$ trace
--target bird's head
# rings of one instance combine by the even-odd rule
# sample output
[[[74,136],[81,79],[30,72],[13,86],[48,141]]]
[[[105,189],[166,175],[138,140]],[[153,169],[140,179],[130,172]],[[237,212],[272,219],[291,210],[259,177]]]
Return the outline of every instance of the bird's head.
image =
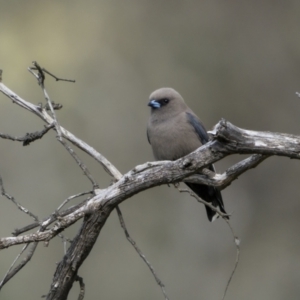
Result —
[[[170,114],[179,113],[186,109],[186,105],[182,97],[178,92],[171,88],[161,88],[157,90],[150,94],[148,105],[149,107],[150,105],[152,114],[157,114],[166,113]]]

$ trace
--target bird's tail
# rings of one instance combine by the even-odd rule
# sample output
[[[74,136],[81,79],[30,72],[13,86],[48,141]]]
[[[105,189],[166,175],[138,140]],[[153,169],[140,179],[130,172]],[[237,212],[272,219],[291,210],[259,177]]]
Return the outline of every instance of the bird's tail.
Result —
[[[225,210],[223,202],[221,193],[217,188],[210,186],[199,184],[190,183],[186,183],[189,188],[205,201],[211,204],[223,213],[227,214]],[[214,221],[219,215],[214,210],[209,207],[205,205],[206,210],[209,221]],[[229,219],[228,215],[226,218]]]

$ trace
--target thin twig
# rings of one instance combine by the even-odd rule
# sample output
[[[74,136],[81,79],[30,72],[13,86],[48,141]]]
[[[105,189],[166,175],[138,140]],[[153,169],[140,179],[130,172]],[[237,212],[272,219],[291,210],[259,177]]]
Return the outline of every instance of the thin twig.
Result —
[[[79,158],[71,147],[63,140],[62,135],[62,130],[60,126],[55,112],[53,108],[52,102],[44,84],[45,80],[45,76],[44,71],[36,61],[33,61],[34,68],[29,68],[30,72],[36,77],[42,89],[49,108],[52,114],[53,120],[54,118],[54,123],[58,136],[57,138],[59,141],[65,148],[69,153],[75,160],[84,173],[91,182],[92,183],[94,188],[98,188],[99,186],[93,178],[89,171],[85,165]],[[36,74],[32,71],[33,69],[38,71],[38,74]]]
[[[225,218],[222,219],[225,220],[229,227],[231,231],[234,238],[234,242],[236,247],[236,258],[234,266],[229,279],[227,282],[222,299],[223,300],[225,299],[226,295],[228,289],[234,274],[237,268],[239,262],[240,250],[240,240],[235,233],[231,224],[229,220]]]
[[[48,71],[44,68],[42,68],[43,71],[54,78],[55,78],[56,81],[63,81],[75,83],[76,82],[75,80],[67,79],[63,79],[56,76]]]
[[[38,139],[41,139],[52,127],[53,129],[53,125],[47,125],[44,130],[34,132],[32,133],[26,133],[26,135],[22,137],[14,137],[10,135],[0,133],[0,137],[4,139],[10,139],[8,140],[23,142],[23,146],[26,146]]]
[[[58,237],[60,237],[63,243],[64,247],[64,254],[66,254],[67,250],[67,243],[71,243],[72,241],[72,240],[66,237],[62,234],[58,234]]]
[[[134,248],[139,255],[146,264],[150,270],[155,279],[157,283],[160,287],[166,300],[168,300],[169,299],[166,293],[164,284],[163,283],[159,278],[156,273],[153,267],[149,261],[147,260],[145,256],[139,248],[136,243],[131,237],[127,229],[123,218],[122,213],[119,207],[120,206],[116,206],[117,213],[119,218],[120,224],[124,231],[125,235],[127,239]]]
[[[99,184],[96,182],[86,166],[79,158],[78,156],[72,148],[63,140],[61,136],[58,136],[58,140],[65,148],[74,159],[78,165],[82,170],[87,177],[91,182],[93,186],[94,190],[95,189],[99,188]]]
[[[51,101],[51,104],[54,110],[59,110],[63,108],[63,105],[59,103],[55,103],[54,101]],[[41,109],[44,108],[46,111],[50,111],[50,108],[47,102],[44,106],[42,105],[44,104],[40,103],[39,102]]]
[[[32,73],[34,73],[37,78],[39,85],[43,85],[45,80],[45,76],[43,71],[42,69],[36,61],[34,61],[31,63],[35,66],[34,67],[30,67],[30,71],[31,69]],[[36,75],[33,71],[33,70],[37,70],[38,72]]]
[[[78,275],[77,274],[75,281],[78,281],[79,283],[80,288],[80,292],[78,298],[78,300],[82,300],[84,299],[85,291],[85,285],[83,279],[83,278]]]
[[[60,127],[62,131],[63,136],[73,144],[82,150],[93,158],[102,165],[102,166],[108,174],[118,180],[123,176],[116,167],[101,154],[92,147],[86,143],[64,128]],[[12,102],[33,113],[39,117],[45,122],[50,125],[52,125],[54,121],[52,117],[48,114],[46,110],[23,99],[0,81],[0,91],[9,98]],[[31,68],[28,68],[29,72],[33,74],[37,79],[39,79],[38,75],[33,72]]]
[[[13,196],[11,196],[8,194],[6,192],[4,188],[3,181],[1,175],[0,176],[0,184],[1,194],[6,197],[6,198],[14,203],[18,208],[20,210],[24,213],[28,215],[34,219],[34,220],[38,222],[39,221],[38,216],[35,215],[31,212],[16,201]]]
[[[93,194],[93,191],[84,191],[86,192],[82,192],[75,195],[73,195],[64,200],[62,204],[55,210],[58,211],[70,201],[76,198],[89,194]]]
[[[13,277],[29,262],[33,255],[35,251],[38,244],[36,241],[35,243],[31,244],[31,246],[25,258],[21,261],[19,265],[18,265],[13,269],[12,269],[14,265],[19,258],[24,252],[30,244],[25,245],[20,252],[13,262],[11,266],[5,275],[3,279],[0,283],[0,289]]]
[[[61,212],[57,213],[57,211],[50,215],[40,222],[35,222],[27,225],[21,228],[17,229],[15,229],[12,233],[13,236],[17,236],[23,233],[33,229],[40,226],[40,224],[47,224],[47,226],[51,224],[57,220],[58,215],[60,216],[58,217],[63,217],[68,215],[79,209],[86,204],[86,202],[91,198],[87,198],[89,199],[86,199],[80,203],[76,205],[70,207],[66,209]]]
[[[9,274],[16,262],[23,253],[27,248],[30,244],[28,244],[24,246],[23,247],[21,251],[17,256],[4,276],[4,277],[0,283],[0,291],[1,289],[5,283],[9,280],[8,277]]]
[[[225,172],[221,174],[217,174],[206,168],[202,169],[201,172],[203,174],[195,174],[187,177],[182,181],[192,183],[199,183],[211,186],[215,186],[220,190],[222,190],[229,186],[234,180],[238,179],[238,177],[250,169],[254,168],[270,156],[268,155],[254,154],[228,168]]]
[[[200,198],[200,197],[191,191],[187,189],[181,189],[177,186],[175,184],[175,188],[180,192],[187,192],[199,202],[209,207],[225,220],[230,229],[234,239],[234,241],[236,248],[236,258],[235,262],[234,267],[228,280],[225,289],[222,299],[223,300],[225,299],[228,288],[235,272],[239,262],[240,248],[240,240],[235,233],[229,219],[225,217],[230,215],[228,215],[223,213],[215,207],[209,203]]]
[[[230,214],[226,214],[217,209],[216,207],[200,198],[199,196],[195,194],[191,191],[187,189],[181,189],[179,188],[179,184],[174,184],[175,188],[181,193],[188,193],[193,197],[199,202],[210,208],[214,211],[220,216],[225,219],[226,219],[231,216]]]
[[[32,223],[27,225],[21,228],[18,228],[13,231],[12,232],[12,236],[17,236],[23,233],[31,230],[40,226],[39,222],[34,222]],[[48,216],[47,220],[49,218]]]
[[[39,84],[41,87],[48,106],[52,114],[52,116],[54,120],[55,127],[58,135],[60,137],[62,136],[62,132],[54,110],[52,104],[52,102],[49,95],[45,88],[44,81],[45,83],[45,76],[44,72],[37,62],[33,60],[33,64],[35,68],[38,72],[38,74],[36,74],[32,71],[33,69],[34,68],[30,68],[31,73],[33,73],[37,79]]]

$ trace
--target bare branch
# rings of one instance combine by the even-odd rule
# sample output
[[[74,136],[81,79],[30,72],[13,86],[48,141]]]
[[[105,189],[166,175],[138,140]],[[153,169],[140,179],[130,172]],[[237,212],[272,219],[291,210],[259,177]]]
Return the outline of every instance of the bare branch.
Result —
[[[23,146],[26,146],[38,139],[41,139],[48,131],[54,127],[55,126],[49,125],[47,127],[41,131],[37,131],[32,133],[26,133],[26,135],[22,137],[14,137],[10,135],[0,133],[0,137],[4,139],[10,139],[8,140],[23,142]]]
[[[117,180],[118,180],[123,176],[114,165],[106,159],[103,155],[98,152],[92,147],[87,144],[68,131],[64,128],[60,126],[62,136],[68,140],[73,144],[85,152],[92,157],[101,164],[108,174],[109,174]],[[52,117],[50,117],[46,110],[41,108],[40,106],[34,105],[27,101],[23,99],[7,87],[0,81],[0,91],[9,98],[15,103],[38,116],[49,125],[52,125],[54,121]],[[31,73],[35,74],[34,72]]]
[[[11,90],[7,87],[1,82],[0,83],[0,91],[5,95],[12,100],[13,103],[18,105],[27,110],[35,114],[48,123],[52,125],[52,122],[47,122],[45,117],[44,117],[42,113],[42,108],[41,110],[40,106],[34,105],[18,96],[18,95]],[[51,120],[50,116],[49,117]]]
[[[13,196],[11,196],[8,194],[6,192],[4,188],[3,181],[1,175],[0,176],[0,184],[1,194],[6,197],[6,198],[14,203],[17,207],[20,210],[24,213],[28,215],[34,219],[34,220],[38,222],[39,221],[37,216],[32,213],[31,212],[16,201]]]
[[[256,154],[273,155],[284,156],[297,159],[300,159],[300,137],[289,134],[268,132],[256,131],[242,129],[232,124],[224,119],[223,119],[213,128],[215,129],[209,133],[212,135],[213,140],[219,141],[226,152],[233,154]]]
[[[60,110],[63,106],[63,105],[59,103],[55,103],[54,101],[51,101],[51,105],[54,111],[55,110]],[[43,108],[48,111],[52,110],[51,109],[48,103],[47,103],[43,106],[41,102],[40,105],[41,109]]]
[[[84,173],[91,182],[93,186],[94,189],[98,188],[99,186],[93,178],[91,174],[84,163],[80,160],[78,156],[75,152],[62,138],[62,131],[57,119],[56,114],[53,108],[52,103],[52,102],[48,93],[46,90],[44,83],[45,81],[45,75],[43,70],[40,66],[36,61],[33,62],[34,68],[29,68],[29,71],[38,79],[39,85],[40,85],[42,89],[49,108],[52,114],[54,121],[54,123],[58,136],[57,138],[59,141],[65,148],[69,153],[75,160]],[[38,71],[38,73],[37,74],[32,71],[34,69]]]
[[[240,175],[247,170],[256,166],[270,155],[277,155],[300,159],[300,137],[286,134],[253,131],[241,129],[224,120],[220,121],[211,133],[212,140],[192,153],[176,161],[171,161],[148,163],[138,166],[123,176],[108,160],[94,149],[60,126],[57,120],[52,102],[44,86],[45,77],[44,70],[35,62],[34,67],[29,70],[37,79],[42,89],[52,116],[47,113],[46,107],[34,105],[22,99],[0,82],[0,91],[10,98],[13,102],[26,109],[38,116],[49,126],[55,126],[59,140],[64,143],[63,139],[66,139],[96,159],[115,180],[113,184],[106,188],[98,191],[96,195],[87,200],[60,213],[56,212],[41,222],[33,214],[32,216],[36,222],[17,231],[16,235],[39,226],[40,228],[33,233],[26,234],[22,236],[6,237],[0,239],[0,250],[14,245],[43,241],[47,242],[78,220],[83,218],[82,227],[67,250],[63,260],[58,264],[47,299],[66,299],[69,291],[78,275],[78,270],[93,247],[100,232],[111,212],[123,201],[140,192],[155,186],[164,184],[177,183],[185,180],[199,182],[217,186],[221,189],[227,186]],[[206,168],[213,163],[229,155],[236,154],[255,154],[250,157],[229,168],[224,174],[220,175],[209,172]],[[69,151],[95,187],[97,186],[94,180],[71,148],[67,146]],[[225,289],[224,298],[239,259],[239,241],[231,227],[237,249],[237,255],[235,267]],[[2,184],[1,191],[10,200],[15,200],[6,194]],[[27,210],[14,202],[22,212]],[[201,172],[205,175],[194,175]],[[228,216],[220,213],[223,218]],[[130,237],[126,229],[125,233]]]
[[[266,155],[270,155],[275,154],[300,159],[300,137],[283,134],[275,134],[276,138],[272,138],[272,133],[255,132],[248,135],[248,131],[236,127],[223,120],[218,124],[221,125],[225,122],[227,126],[219,126],[220,131],[216,131],[216,138],[185,157],[175,161],[164,161],[152,163],[148,163],[136,167],[131,171],[126,174],[118,181],[102,191],[91,199],[87,201],[86,205],[64,217],[60,218],[53,228],[42,233],[26,235],[21,237],[4,238],[0,239],[0,249],[14,245],[19,244],[50,239],[88,213],[99,211],[107,207],[114,207],[135,194],[157,185],[174,183],[182,181],[187,177],[192,175],[202,169],[226,156],[236,153],[252,153],[259,152]],[[243,132],[245,139],[241,139],[237,132]],[[224,136],[231,136],[231,139],[224,142]],[[256,138],[259,142],[255,144]],[[109,216],[103,216],[104,219]],[[237,144],[237,137],[239,140]]]
[[[63,81],[75,83],[75,80],[65,79],[59,78],[48,71],[44,68],[41,68],[37,62],[35,61],[33,62],[34,68],[30,68],[33,70],[38,70],[40,74],[44,72],[51,76],[51,77],[55,78],[56,81]]]
[[[230,167],[222,174],[217,174],[213,172],[208,169],[204,169],[200,172],[204,175],[195,174],[184,179],[184,182],[197,183],[218,187],[221,190],[225,189],[228,186],[241,175],[245,172],[252,168],[254,168],[270,156],[258,154],[255,154],[241,161]]]
[[[223,213],[218,209],[209,203],[200,198],[199,196],[194,193],[190,190],[184,189],[179,189],[178,186],[174,186],[180,191],[178,192],[187,192],[199,202],[209,207],[213,210],[220,216],[221,216],[228,226],[229,227],[233,237],[236,248],[236,258],[234,266],[230,276],[227,282],[222,299],[223,300],[224,300],[231,281],[235,272],[239,262],[240,250],[240,241],[236,234],[235,233],[233,228],[228,218],[225,217],[229,216]]]
[[[58,211],[70,201],[76,198],[89,194],[93,194],[93,191],[85,191],[87,192],[82,192],[78,194],[74,195],[71,196],[64,200],[62,204],[58,207],[56,211],[58,212]],[[60,213],[60,216],[62,216],[64,215]]]
[[[53,213],[49,216],[47,217],[42,221],[40,222],[35,222],[31,224],[27,225],[22,228],[18,229],[15,229],[12,233],[13,236],[17,236],[23,233],[33,229],[40,226],[42,224],[47,224],[48,227],[50,225],[57,220],[58,216],[61,217],[67,216],[68,215],[76,211],[80,208],[84,206],[89,199],[87,199],[78,204],[70,207],[61,212],[58,212],[58,209]],[[61,207],[66,204],[63,203],[66,201],[68,202],[67,199],[62,203]],[[72,195],[71,198],[73,197]]]
[[[78,295],[78,300],[80,300],[84,299],[85,291],[85,285],[83,281],[83,278],[77,275],[76,279],[74,280],[79,282],[80,290],[79,297]]]
[[[201,203],[210,208],[214,211],[220,216],[224,219],[226,219],[227,220],[230,215],[231,214],[226,214],[221,212],[221,211],[211,204],[212,203],[207,202],[191,191],[192,190],[186,189],[180,189],[178,185],[175,185],[175,188],[181,193],[187,193],[191,195],[194,198],[200,203]]]
[[[54,237],[74,223],[85,215],[85,209],[80,208],[72,214],[70,214],[66,217],[59,217],[54,225],[51,229],[43,231],[42,232],[38,231],[35,233],[31,233],[26,235],[3,238],[0,239],[0,250],[14,245],[30,243],[32,242],[47,241],[51,240]],[[41,225],[42,228],[46,228],[53,219],[49,218],[44,222]]]
[[[234,274],[237,268],[239,262],[240,250],[240,241],[238,237],[236,236],[234,231],[229,221],[230,220],[224,219],[227,223],[231,231],[234,238],[234,242],[236,247],[236,258],[234,266],[232,272],[228,281],[226,285],[222,299],[223,300],[225,299],[226,295],[228,289]]]
[[[40,85],[43,92],[48,106],[52,114],[53,121],[53,125],[54,124],[59,138],[61,138],[62,134],[61,129],[59,124],[54,110],[52,104],[52,102],[45,88],[44,81],[45,83],[45,75],[42,69],[36,61],[33,61],[34,68],[28,68],[29,71],[37,78],[39,85]],[[33,69],[38,71],[38,73],[37,74],[33,72]]]
[[[24,246],[19,254],[13,262],[11,266],[5,275],[3,279],[0,283],[0,290],[1,290],[5,283],[6,283],[18,273],[31,259],[35,251],[38,244],[39,243],[33,243],[29,249],[29,250],[25,258],[21,261],[19,265],[18,265],[13,269],[12,269],[16,262],[23,253],[27,248],[30,245],[28,244],[27,244]]]
[[[78,165],[92,184],[94,189],[100,188],[99,187],[99,185],[95,180],[84,163],[80,160],[78,156],[72,148],[59,136],[58,139],[59,141],[65,148],[74,159]]]
[[[107,218],[106,216],[110,214],[114,207],[105,207],[101,212],[101,214],[94,213],[85,215],[84,221],[80,230],[76,236],[68,249],[66,254],[64,258],[58,265],[54,275],[50,290],[47,296],[47,300],[54,299],[66,299],[69,292],[77,275],[78,269],[89,254],[92,248],[96,241],[101,229],[104,225]],[[103,215],[105,216],[103,219]]]
[[[131,237],[127,229],[123,218],[122,213],[119,207],[117,206],[116,208],[120,223],[120,224],[124,231],[125,235],[127,239],[134,248],[139,255],[146,264],[150,270],[155,279],[157,283],[160,287],[166,300],[168,300],[169,299],[166,293],[164,284],[163,283],[159,278],[150,262],[149,262],[145,256],[139,248],[136,243]]]

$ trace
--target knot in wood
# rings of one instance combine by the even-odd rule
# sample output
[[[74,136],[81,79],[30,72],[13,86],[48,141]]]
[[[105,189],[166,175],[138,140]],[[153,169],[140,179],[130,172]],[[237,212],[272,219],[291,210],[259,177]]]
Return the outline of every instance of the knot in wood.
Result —
[[[192,161],[189,159],[184,159],[182,163],[182,169],[186,169],[190,167],[191,165],[192,167]]]

